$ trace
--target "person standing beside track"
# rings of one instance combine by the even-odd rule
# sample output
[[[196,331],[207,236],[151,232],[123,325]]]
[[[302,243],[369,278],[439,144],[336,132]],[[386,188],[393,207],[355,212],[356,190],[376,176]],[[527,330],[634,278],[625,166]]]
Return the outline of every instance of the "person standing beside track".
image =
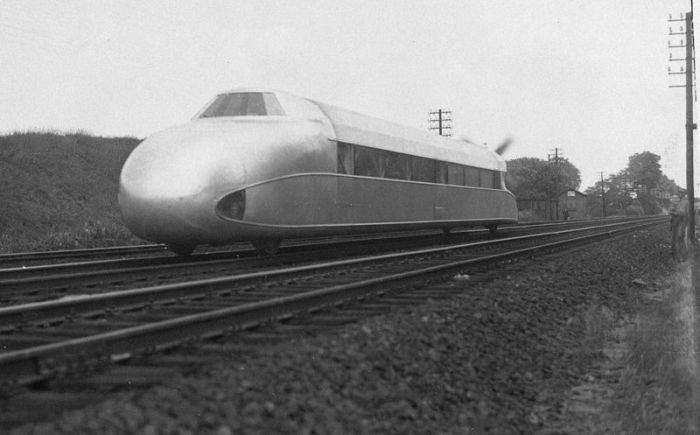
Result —
[[[681,261],[685,261],[687,254],[687,241],[688,202],[683,193],[680,196],[676,195],[671,195],[671,208],[670,212],[671,216],[672,248],[672,252],[675,259]]]

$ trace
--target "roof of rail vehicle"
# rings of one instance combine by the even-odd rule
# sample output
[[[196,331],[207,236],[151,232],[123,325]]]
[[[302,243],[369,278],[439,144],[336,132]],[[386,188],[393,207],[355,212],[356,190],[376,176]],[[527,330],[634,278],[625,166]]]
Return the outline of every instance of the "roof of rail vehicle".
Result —
[[[286,114],[296,117],[313,118],[320,114],[328,118],[335,131],[335,140],[352,144],[381,149],[465,165],[501,171],[506,171],[505,161],[497,154],[485,147],[440,136],[434,133],[420,130],[366,115],[314,100],[309,99],[278,90],[252,87],[254,88],[239,88],[218,93],[194,118],[198,118],[218,96],[235,93],[274,93]]]
[[[365,115],[320,102],[314,101],[328,117],[333,125],[338,141],[350,143],[449,162],[500,171],[506,171],[506,165],[503,159],[488,148],[463,141],[446,138],[433,133],[416,129]]]

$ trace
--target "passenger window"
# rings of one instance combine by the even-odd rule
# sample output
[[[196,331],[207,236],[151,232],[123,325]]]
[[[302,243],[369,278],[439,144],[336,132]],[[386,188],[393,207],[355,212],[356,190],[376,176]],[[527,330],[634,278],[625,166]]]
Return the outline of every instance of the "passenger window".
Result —
[[[410,180],[411,178],[410,163],[408,155],[392,152],[386,152],[386,164],[385,177],[392,179]]]
[[[447,184],[456,185],[460,186],[464,185],[464,170],[462,166],[455,164],[447,163]]]
[[[337,170],[339,174],[354,174],[353,165],[353,146],[349,144],[340,142],[337,144],[338,148],[338,168]]]
[[[375,149],[342,142],[337,142],[337,173],[342,174],[352,174],[360,176],[418,181],[422,182],[501,189],[504,175],[502,172],[483,169],[443,162],[431,159]]]
[[[386,164],[385,163],[386,157],[385,152],[364,147],[358,147],[355,147],[354,156],[354,165],[355,175],[375,177],[384,177]]]
[[[471,167],[465,167],[465,185],[469,186],[478,187],[480,186],[479,169]]]
[[[427,182],[436,183],[436,162],[432,159],[417,157],[412,157],[412,180],[415,181]]]
[[[481,169],[480,172],[480,185],[481,187],[490,188],[495,188],[495,184],[494,179],[495,172],[489,170]]]
[[[437,176],[436,182],[440,184],[447,184],[447,163],[438,161],[436,165],[436,178]]]

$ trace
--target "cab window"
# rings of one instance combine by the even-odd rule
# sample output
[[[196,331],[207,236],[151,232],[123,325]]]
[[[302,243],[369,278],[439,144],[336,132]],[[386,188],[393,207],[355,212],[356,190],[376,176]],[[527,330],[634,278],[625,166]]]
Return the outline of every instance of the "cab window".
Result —
[[[217,117],[258,116],[281,116],[285,114],[274,93],[250,92],[244,92],[242,93],[233,93],[220,95],[201,113],[200,118]]]

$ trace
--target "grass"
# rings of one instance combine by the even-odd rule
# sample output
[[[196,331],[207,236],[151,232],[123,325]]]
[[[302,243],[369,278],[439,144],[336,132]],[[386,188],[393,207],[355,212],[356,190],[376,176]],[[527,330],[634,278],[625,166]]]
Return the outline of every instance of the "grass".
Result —
[[[82,132],[67,133],[49,132],[23,132],[0,136],[0,235],[0,253],[86,247],[109,246],[139,243],[122,224],[117,203],[117,196],[119,176],[123,163],[131,151],[140,141],[135,138],[109,138],[92,136]]]
[[[681,434],[700,433],[700,413],[698,407],[700,392],[696,336],[698,332],[695,282],[700,276],[694,277],[692,265],[688,262],[679,265],[668,281],[645,288],[645,284],[628,293],[625,313],[621,319],[601,303],[594,303],[572,321],[579,322],[585,331],[585,338],[576,354],[576,358],[588,360],[594,370],[570,392],[566,407],[569,411],[562,425],[554,425],[548,433]]]
[[[98,221],[84,223],[82,229],[74,226],[58,227],[47,226],[36,237],[19,237],[6,233],[0,234],[0,244],[3,253],[18,252],[26,252],[83,248],[89,248],[119,246],[143,243],[143,241],[135,237],[122,225],[111,224],[105,225]]]
[[[642,307],[629,334],[629,349],[624,368],[618,397],[616,401],[616,414],[622,416],[621,425],[626,434],[675,434],[698,433],[698,376],[696,335],[697,331],[696,319],[695,288],[690,263],[684,263],[676,272],[665,296],[656,303],[644,305],[642,300],[631,301]]]
[[[583,322],[586,329],[585,340],[581,348],[591,351],[595,354],[599,353],[604,347],[606,342],[609,338],[610,332],[610,326],[614,319],[614,315],[607,307],[595,304],[587,308],[582,315]]]

